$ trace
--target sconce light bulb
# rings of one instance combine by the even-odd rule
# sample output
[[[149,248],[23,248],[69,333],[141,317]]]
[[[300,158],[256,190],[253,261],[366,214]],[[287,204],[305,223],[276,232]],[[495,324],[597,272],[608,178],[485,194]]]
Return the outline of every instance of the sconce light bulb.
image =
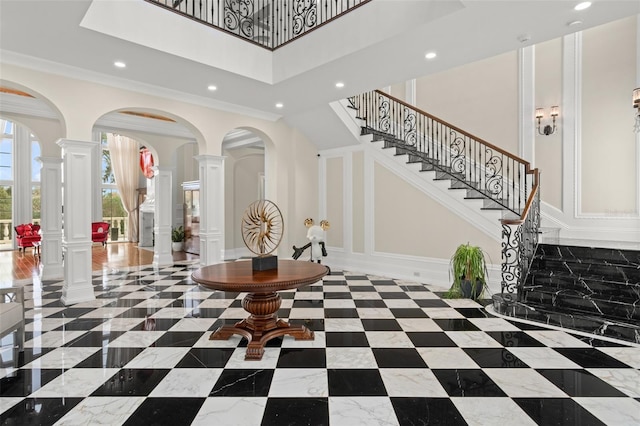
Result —
[[[541,119],[544,118],[544,110],[541,108],[537,108],[535,111],[535,116],[537,119]]]
[[[552,106],[551,109],[550,115],[553,117],[557,117],[559,114],[559,107],[557,106]]]

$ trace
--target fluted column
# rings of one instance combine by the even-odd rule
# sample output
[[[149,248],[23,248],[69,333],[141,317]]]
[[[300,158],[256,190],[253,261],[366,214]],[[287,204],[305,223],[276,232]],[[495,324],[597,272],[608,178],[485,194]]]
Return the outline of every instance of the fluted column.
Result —
[[[64,277],[64,273],[62,253],[63,249],[62,240],[63,240],[62,227],[62,158],[54,157],[39,157],[38,160],[42,163],[41,174],[41,230],[42,236],[41,259],[42,267],[41,280],[60,279]]]
[[[173,264],[173,258],[171,250],[172,212],[172,172],[170,168],[160,167],[154,167],[154,175],[153,182],[155,194],[154,215],[154,228],[155,244],[153,262],[153,267],[161,267]]]
[[[199,162],[200,196],[200,262],[202,266],[219,263],[223,260],[224,242],[224,156],[199,155],[194,158]]]
[[[99,142],[91,141],[76,141],[65,139],[60,139],[57,144],[62,148],[64,195],[64,221],[62,245],[64,252],[64,282],[61,301],[66,305],[89,301],[95,299],[92,283],[92,251],[91,228],[92,206],[92,183],[93,179],[92,164],[93,147]]]

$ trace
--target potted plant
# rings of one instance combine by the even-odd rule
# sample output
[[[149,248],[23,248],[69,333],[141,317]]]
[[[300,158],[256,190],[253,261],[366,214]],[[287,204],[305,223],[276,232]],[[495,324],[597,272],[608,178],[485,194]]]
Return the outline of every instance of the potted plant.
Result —
[[[172,247],[173,251],[182,251],[183,249],[183,243],[185,235],[184,231],[183,226],[177,226],[179,227],[174,227],[172,230]]]
[[[486,280],[488,274],[484,252],[480,247],[471,245],[469,243],[459,245],[452,257],[450,263],[450,271],[453,275],[454,281],[451,287],[445,295],[445,297],[452,298],[469,298],[474,300],[478,300],[482,297],[486,284]]]

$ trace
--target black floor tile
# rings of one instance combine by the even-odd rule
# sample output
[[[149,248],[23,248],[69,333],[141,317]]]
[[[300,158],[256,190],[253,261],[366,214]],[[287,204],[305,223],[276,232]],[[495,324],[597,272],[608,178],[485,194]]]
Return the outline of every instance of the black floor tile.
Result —
[[[71,330],[77,331],[84,330],[90,330],[105,323],[108,320],[105,318],[80,318],[70,321],[59,327],[53,330],[56,330],[54,331]]]
[[[402,328],[399,324],[395,319],[361,319],[363,326],[365,331],[402,331]]]
[[[373,348],[372,350],[378,366],[380,368],[426,368],[427,366],[420,354],[414,348]]]
[[[125,369],[120,370],[92,393],[92,396],[147,396],[168,373],[170,369]]]
[[[369,347],[368,340],[364,332],[325,332],[326,344],[327,347]]]
[[[204,402],[206,398],[146,398],[124,424],[128,426],[149,425],[160,426],[169,424],[173,426],[190,425]]]
[[[618,360],[594,348],[555,348],[555,350],[567,358],[584,368],[629,368],[629,366]]]
[[[391,311],[395,318],[428,318],[428,316],[422,309],[418,308],[390,308]]]
[[[190,347],[194,345],[202,336],[205,332],[179,331],[173,332],[169,331],[164,334],[154,343],[156,347]]]
[[[581,370],[539,369],[538,372],[571,397],[620,397],[625,396],[624,394],[594,375],[585,370]]]
[[[544,346],[543,344],[534,338],[522,331],[510,331],[496,332],[488,331],[487,334],[506,347],[540,347]]]
[[[538,425],[561,426],[569,425],[590,426],[601,426],[606,424],[599,420],[573,400],[569,398],[515,398],[513,399]]]
[[[297,299],[293,301],[292,309],[293,308],[323,308],[324,306],[323,301],[321,300],[311,300]]]
[[[460,369],[456,370],[442,369],[434,369],[432,371],[450,397],[506,397],[504,393],[482,370],[476,369]]]
[[[64,372],[62,369],[18,369],[8,375],[0,379],[0,396],[5,397],[25,397],[41,388]]]
[[[342,308],[324,308],[324,318],[360,318],[356,309]]]
[[[397,283],[393,280],[373,280],[373,279],[369,281],[375,286],[397,286]]]
[[[269,398],[266,405],[261,426],[303,425],[324,426],[329,426],[328,398]]]
[[[349,292],[325,292],[323,296],[325,300],[330,299],[352,299],[351,293]]]
[[[472,323],[466,319],[434,319],[434,321],[442,330],[447,331],[479,331],[479,328]]]
[[[101,347],[105,346],[126,332],[122,331],[110,331],[104,333],[100,331],[90,331],[85,333],[81,336],[64,345],[64,346],[69,347]]]
[[[484,308],[456,308],[455,310],[461,314],[466,318],[489,318],[491,317]]]
[[[356,293],[363,292],[367,292],[376,293],[377,291],[373,286],[363,285],[355,285],[357,286],[351,285],[353,286],[349,286],[350,291]]]
[[[386,292],[380,291],[379,293],[383,300],[384,299],[410,299],[410,298],[406,293],[402,292]]]
[[[527,368],[528,366],[513,354],[504,348],[463,348],[464,352],[468,355],[482,368]]]
[[[327,369],[328,376],[329,396],[386,396],[387,392],[378,369]]]
[[[387,307],[386,303],[382,300],[376,300],[356,299],[358,300],[354,300],[356,308],[387,308]]]
[[[407,335],[412,342],[416,347],[458,347],[444,332],[406,332]]]
[[[463,418],[449,398],[419,398],[419,397],[407,398],[391,397],[391,401],[400,426],[432,425],[455,426],[466,426],[467,422]]]
[[[270,369],[257,370],[243,369],[225,369],[212,389],[210,396],[215,397],[263,397],[268,395],[269,390],[273,376],[274,370]]]
[[[50,315],[47,315],[46,318],[77,318],[82,316],[92,311],[97,308],[90,307],[92,308],[76,308],[70,307]]]
[[[176,368],[224,368],[224,367],[235,350],[234,348],[191,348],[187,354],[180,360],[176,366]]]
[[[74,368],[122,368],[144,350],[143,348],[131,348],[109,347],[108,349],[104,348],[96,352],[92,355],[86,358],[75,366]]]
[[[201,318],[216,318],[220,316],[226,309],[222,308],[195,308],[188,314],[184,317]]]
[[[321,348],[282,348],[280,354],[277,365],[277,368],[326,368],[326,359],[325,350]]]
[[[450,306],[445,302],[439,299],[414,299],[417,305],[423,308],[449,308]]]
[[[15,405],[11,408],[0,415],[0,424],[5,425],[35,425],[46,426],[54,424],[84,398],[26,398]]]

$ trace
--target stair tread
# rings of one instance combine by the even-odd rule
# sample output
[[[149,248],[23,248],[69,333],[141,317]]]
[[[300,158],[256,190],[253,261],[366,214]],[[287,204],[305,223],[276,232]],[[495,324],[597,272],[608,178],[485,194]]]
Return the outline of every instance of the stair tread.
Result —
[[[596,293],[588,294],[579,291],[575,289],[552,289],[545,287],[539,287],[535,285],[531,286],[525,285],[526,289],[523,291],[526,293],[539,293],[551,295],[556,297],[571,298],[577,298],[584,299],[585,296],[589,296],[589,299],[604,302],[609,302],[619,304],[634,305],[637,299],[633,298],[628,298],[624,299],[617,295],[613,295],[609,296]]]
[[[627,285],[631,286],[639,284],[637,283],[632,283],[614,280],[612,279],[607,279],[606,275],[600,274],[579,274],[571,273],[567,271],[562,271],[546,269],[531,270],[529,274],[531,276],[537,276],[553,278],[553,277],[564,278],[570,278],[579,279],[593,281],[597,281],[612,284]],[[546,274],[553,271],[553,275],[548,275]]]

